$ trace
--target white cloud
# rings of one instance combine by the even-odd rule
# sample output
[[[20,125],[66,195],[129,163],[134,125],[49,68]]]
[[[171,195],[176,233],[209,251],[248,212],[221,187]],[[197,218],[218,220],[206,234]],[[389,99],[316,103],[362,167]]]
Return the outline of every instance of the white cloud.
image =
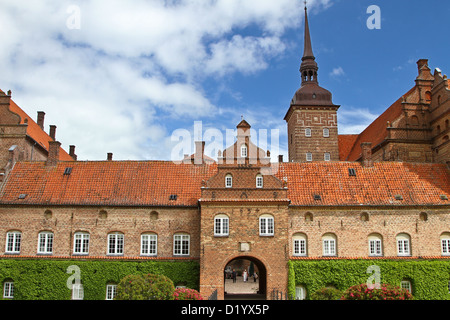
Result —
[[[43,0],[39,1],[3,0],[0,15],[0,30],[2,37],[0,44],[0,89],[13,91],[13,98],[32,118],[38,110],[46,111],[46,126],[54,124],[58,125],[57,136],[67,150],[69,144],[76,144],[79,159],[104,159],[107,152],[114,152],[116,159],[163,159],[168,157],[170,123],[161,123],[161,114],[172,119],[196,120],[213,116],[221,111],[204,92],[202,81],[238,72],[247,74],[267,69],[268,60],[283,53],[285,49],[282,37],[287,28],[299,27],[302,9],[297,1],[287,0],[154,0],[150,1],[136,0],[132,3],[121,0],[69,1]],[[75,4],[80,8],[80,29],[68,29],[67,24],[73,13],[66,10]],[[329,6],[329,0],[314,1],[310,6]],[[239,31],[251,27],[252,35],[240,35]]]
[[[330,76],[335,77],[339,77],[345,75],[345,73],[342,67],[338,67],[336,68],[332,68],[334,69],[330,72]]]

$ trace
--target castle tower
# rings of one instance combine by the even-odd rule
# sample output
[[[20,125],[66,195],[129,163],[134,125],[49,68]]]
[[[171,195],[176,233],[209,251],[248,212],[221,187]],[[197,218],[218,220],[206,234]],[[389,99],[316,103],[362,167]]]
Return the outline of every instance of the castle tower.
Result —
[[[305,20],[304,51],[300,68],[301,79],[301,87],[295,94],[291,102],[290,107],[284,119],[287,123],[288,129],[288,149],[290,162],[331,161],[339,161],[339,156],[338,142],[337,111],[341,107],[332,103],[332,94],[327,90],[319,86],[318,81],[318,66],[312,49],[307,12],[307,8],[305,6]]]

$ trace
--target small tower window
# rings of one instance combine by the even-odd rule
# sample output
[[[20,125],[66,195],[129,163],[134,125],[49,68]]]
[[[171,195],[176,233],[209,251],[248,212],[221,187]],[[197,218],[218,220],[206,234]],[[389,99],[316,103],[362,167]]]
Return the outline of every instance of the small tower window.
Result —
[[[324,161],[330,161],[331,160],[331,156],[330,153],[324,153]]]
[[[323,131],[323,137],[329,138],[328,137],[330,136],[329,129],[328,128],[324,128]]]
[[[306,156],[306,161],[311,162],[312,160],[312,153],[307,153]]]
[[[225,184],[226,188],[231,188],[233,183],[232,182],[232,176],[233,175],[230,174],[226,175],[225,180]]]
[[[241,147],[241,156],[242,158],[246,158],[248,155],[248,149],[246,145],[244,143]]]
[[[312,135],[312,133],[311,128],[306,128],[305,131],[305,136],[307,137],[311,137]]]

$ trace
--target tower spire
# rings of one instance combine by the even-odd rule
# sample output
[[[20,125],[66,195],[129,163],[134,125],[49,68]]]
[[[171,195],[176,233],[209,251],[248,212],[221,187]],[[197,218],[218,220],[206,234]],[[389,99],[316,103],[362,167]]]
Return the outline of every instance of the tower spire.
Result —
[[[318,67],[313,53],[310,34],[308,17],[307,14],[307,5],[306,7],[307,2],[305,1],[305,20],[304,43],[304,49],[301,66],[300,67],[300,71],[302,78],[302,86],[308,83],[318,83],[317,76]]]

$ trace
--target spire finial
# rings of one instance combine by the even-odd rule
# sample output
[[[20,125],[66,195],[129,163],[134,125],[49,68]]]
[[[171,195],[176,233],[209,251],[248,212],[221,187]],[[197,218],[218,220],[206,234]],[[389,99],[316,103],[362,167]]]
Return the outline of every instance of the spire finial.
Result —
[[[304,1],[305,7],[305,15],[304,38],[304,49],[301,66],[300,65],[300,70],[302,77],[302,85],[309,82],[317,83],[317,72],[318,68],[312,48],[307,11],[307,0]]]

